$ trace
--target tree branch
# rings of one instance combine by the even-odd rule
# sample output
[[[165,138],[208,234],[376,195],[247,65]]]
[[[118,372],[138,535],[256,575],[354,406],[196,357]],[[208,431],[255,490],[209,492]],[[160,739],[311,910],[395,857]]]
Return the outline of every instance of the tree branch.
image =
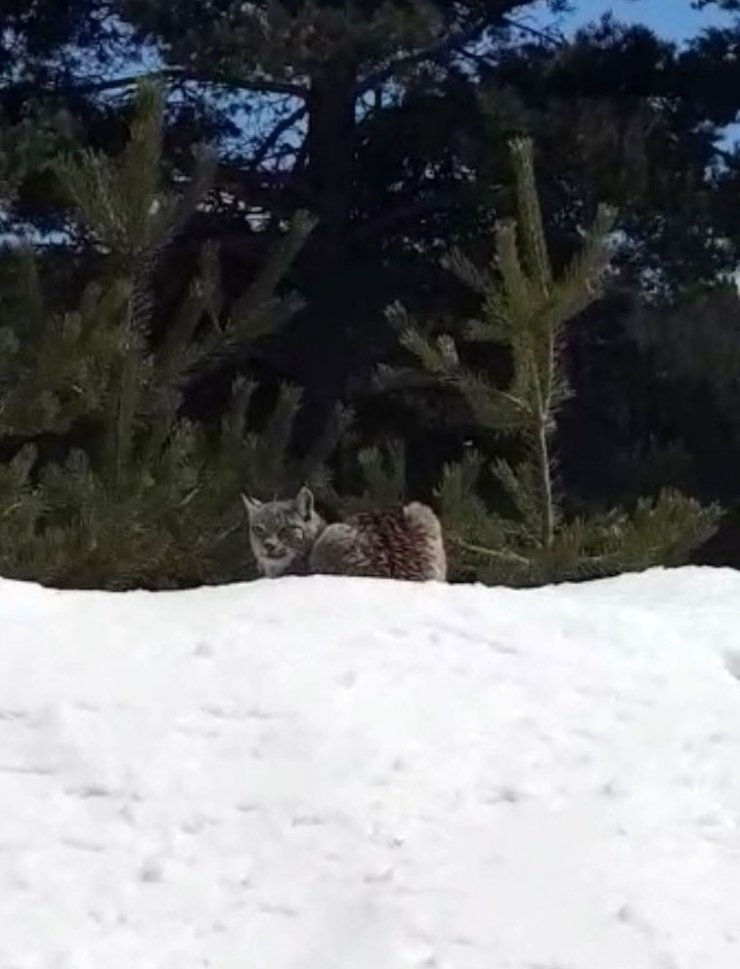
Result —
[[[73,90],[78,93],[97,93],[132,86],[143,80],[172,80],[193,81],[205,84],[265,94],[277,94],[306,99],[308,95],[308,88],[298,83],[278,81],[267,78],[245,78],[215,77],[203,72],[172,67],[157,71],[131,75],[99,81],[91,81],[74,85]]]
[[[740,155],[736,152],[730,152],[718,146],[714,146],[714,153],[732,169],[736,172],[740,167]]]
[[[359,96],[388,80],[403,68],[428,61],[438,60],[477,39],[498,21],[500,25],[512,28],[557,45],[565,45],[566,39],[561,35],[555,35],[504,15],[490,12],[466,28],[455,32],[434,44],[422,49],[402,56],[392,61],[384,67],[372,72],[358,82],[354,92]]]
[[[507,26],[525,33],[556,46],[565,46],[568,42],[567,38],[559,31],[552,33],[548,28],[547,30],[534,27],[530,25],[516,20],[505,15],[501,21]]]
[[[351,243],[363,242],[396,225],[416,219],[424,215],[441,211],[448,209],[461,202],[461,193],[450,192],[444,195],[440,195],[418,199],[396,207],[374,218],[370,219],[353,230],[350,236]]]
[[[252,168],[258,168],[265,160],[270,151],[274,148],[280,139],[286,132],[303,118],[307,110],[304,103],[300,107],[277,123],[271,132],[264,140],[253,156],[252,163]]]
[[[141,80],[151,79],[191,81],[214,86],[265,94],[285,95],[306,101],[310,92],[308,84],[257,77],[217,77],[202,71],[177,67],[169,67],[157,71],[81,83],[73,85],[73,92],[85,94],[104,92],[132,86]],[[490,12],[465,28],[454,32],[428,47],[400,56],[383,67],[371,72],[356,83],[354,94],[358,97],[388,80],[404,68],[425,62],[438,60],[479,38],[486,29],[497,23],[531,34],[551,43],[564,43],[564,37],[558,37],[508,17]]]
[[[475,554],[498,559],[502,561],[506,561],[531,568],[532,562],[528,559],[512,551],[504,550],[504,551],[489,548],[470,543],[459,538],[452,539],[462,548]]]
[[[389,63],[385,66],[369,73],[366,77],[359,80],[355,88],[355,95],[359,96],[390,79],[398,72],[406,67],[429,61],[437,60],[452,52],[456,49],[471,42],[481,35],[487,28],[491,26],[496,18],[495,14],[489,13],[464,29],[453,32],[443,39],[427,47],[399,57]]]
[[[228,203],[228,195],[248,204],[270,207],[275,205],[278,199],[289,201],[292,208],[300,206],[313,208],[316,200],[310,188],[299,174],[288,171],[270,171],[241,168],[236,165],[223,164],[219,167],[216,188],[222,201]]]

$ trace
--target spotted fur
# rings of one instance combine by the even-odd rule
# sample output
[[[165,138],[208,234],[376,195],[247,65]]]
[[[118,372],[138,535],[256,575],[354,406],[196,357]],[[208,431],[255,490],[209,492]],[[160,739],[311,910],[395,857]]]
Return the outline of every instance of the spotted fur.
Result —
[[[349,517],[340,522],[327,525],[315,511],[311,492],[305,487],[294,500],[263,503],[244,497],[250,523],[250,542],[262,575],[273,577],[281,575],[313,573],[391,578],[414,581],[446,580],[446,560],[441,525],[433,510],[417,501],[402,507],[364,512]]]

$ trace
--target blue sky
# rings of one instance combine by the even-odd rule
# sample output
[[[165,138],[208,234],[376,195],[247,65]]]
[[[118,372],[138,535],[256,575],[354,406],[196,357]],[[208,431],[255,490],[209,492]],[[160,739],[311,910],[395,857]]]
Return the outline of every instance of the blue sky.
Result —
[[[732,19],[728,14],[718,13],[716,9],[709,8],[700,12],[691,9],[691,0],[572,0],[576,12],[563,20],[563,27],[599,18],[604,13],[612,11],[617,18],[626,22],[638,22],[646,24],[662,36],[681,41],[692,36],[705,27],[718,26],[731,23]]]

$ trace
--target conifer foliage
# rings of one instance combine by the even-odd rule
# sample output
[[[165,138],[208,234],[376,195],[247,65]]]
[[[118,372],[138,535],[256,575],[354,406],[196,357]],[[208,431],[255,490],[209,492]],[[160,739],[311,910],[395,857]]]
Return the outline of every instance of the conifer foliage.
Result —
[[[161,254],[207,194],[213,162],[202,152],[192,179],[180,193],[166,189],[162,180],[163,93],[158,87],[144,82],[137,92],[128,144],[118,159],[89,151],[61,160],[56,169],[102,262],[100,277],[84,291],[77,311],[58,314],[46,310],[34,258],[27,252],[16,261],[15,298],[6,302],[0,338],[0,442],[11,459],[0,467],[0,574],[77,587],[171,586],[233,577],[235,562],[246,565],[246,556],[226,556],[224,542],[234,535],[239,519],[238,493],[248,478],[277,477],[283,453],[271,453],[271,464],[265,469],[243,429],[250,396],[237,386],[221,435],[210,436],[181,418],[181,396],[190,376],[236,345],[244,345],[273,331],[301,305],[297,297],[277,298],[274,291],[313,226],[313,219],[299,212],[282,234],[261,273],[237,300],[226,306],[220,279],[218,251],[206,245],[200,270],[161,340],[153,341],[154,279]],[[288,389],[282,393],[279,421],[290,426],[300,400]]]
[[[340,405],[326,427],[302,448],[293,447],[303,394],[296,386],[281,386],[271,415],[253,406],[257,384],[245,375],[236,378],[224,415],[207,426],[185,420],[183,402],[188,387],[277,331],[302,305],[296,294],[276,295],[316,220],[302,211],[272,221],[275,243],[257,276],[235,299],[222,278],[218,246],[205,244],[194,278],[184,281],[180,304],[164,318],[157,287],[163,254],[197,210],[209,212],[215,163],[207,151],[197,151],[192,178],[174,185],[164,177],[163,148],[165,101],[161,87],[144,82],[136,92],[127,144],[118,156],[87,150],[59,159],[53,169],[76,214],[75,238],[84,248],[84,265],[96,273],[78,299],[45,299],[45,267],[29,248],[0,262],[0,574],[62,586],[115,588],[170,587],[247,577],[250,572],[239,493],[243,489],[264,498],[292,493],[308,481],[319,496],[347,509],[404,500],[409,477],[404,446],[387,429],[372,448],[348,431],[350,410]],[[498,223],[492,262],[483,269],[455,250],[445,266],[480,299],[480,315],[459,333],[431,337],[397,304],[388,311],[415,363],[415,384],[441,386],[454,394],[479,449],[445,468],[436,490],[456,576],[519,585],[605,575],[658,564],[678,564],[714,527],[718,511],[668,490],[628,508],[576,516],[561,492],[557,467],[558,418],[571,393],[563,357],[569,323],[600,297],[615,213],[601,208],[570,265],[556,273],[548,253],[529,140],[516,140],[511,147],[519,218]],[[6,126],[0,133],[0,201],[11,197],[33,152],[48,155],[49,143],[35,144],[26,129]],[[496,376],[479,363],[484,347],[495,347]],[[361,495],[335,494],[336,483]],[[509,377],[501,380],[501,360],[508,361]],[[254,429],[254,411],[260,411],[261,429]]]
[[[520,458],[511,461],[500,457],[490,463],[475,451],[445,470],[438,495],[458,571],[489,581],[525,584],[599,576],[684,560],[690,549],[712,531],[718,511],[667,490],[653,500],[641,500],[633,511],[615,510],[591,517],[566,519],[559,491],[556,458],[557,417],[570,393],[563,356],[567,324],[600,296],[602,279],[608,267],[608,244],[615,213],[602,206],[570,265],[556,277],[548,253],[535,179],[532,144],[524,138],[511,143],[519,219],[498,222],[492,265],[481,270],[460,252],[453,252],[446,262],[448,268],[481,298],[481,319],[470,322],[463,333],[464,348],[446,334],[431,340],[398,304],[389,311],[404,344],[429,374],[464,397],[477,428],[510,438],[509,446]],[[462,361],[476,357],[470,346],[492,343],[509,351],[511,378],[504,387]],[[486,478],[500,505],[506,512],[492,511],[485,495]]]

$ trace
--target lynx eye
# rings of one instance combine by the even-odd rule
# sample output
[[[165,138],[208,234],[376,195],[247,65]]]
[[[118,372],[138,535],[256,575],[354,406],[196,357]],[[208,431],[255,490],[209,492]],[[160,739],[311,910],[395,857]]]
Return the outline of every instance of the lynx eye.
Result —
[[[302,533],[302,529],[297,526],[287,526],[280,530],[280,537],[284,539],[296,539],[301,537]]]

